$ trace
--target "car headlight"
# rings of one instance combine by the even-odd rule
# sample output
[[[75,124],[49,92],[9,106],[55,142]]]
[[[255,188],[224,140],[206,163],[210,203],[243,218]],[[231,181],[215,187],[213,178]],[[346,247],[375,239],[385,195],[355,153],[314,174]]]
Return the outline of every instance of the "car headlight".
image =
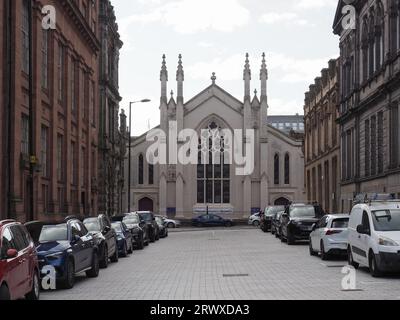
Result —
[[[117,240],[120,241],[124,239],[120,236],[117,236]]]
[[[380,237],[378,241],[379,245],[384,246],[398,246],[400,245],[396,242],[388,238],[382,237]]]
[[[45,256],[48,259],[52,260],[56,260],[62,257],[64,253],[62,252],[55,252],[57,253],[52,253]]]

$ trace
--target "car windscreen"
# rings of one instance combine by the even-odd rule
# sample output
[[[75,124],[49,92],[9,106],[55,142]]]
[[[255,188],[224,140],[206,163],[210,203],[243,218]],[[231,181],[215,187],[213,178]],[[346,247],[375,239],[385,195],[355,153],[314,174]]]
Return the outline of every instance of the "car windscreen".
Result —
[[[284,206],[280,206],[282,207],[269,207],[267,211],[265,213],[266,216],[272,216],[279,212],[283,211],[285,209]]]
[[[123,222],[126,224],[139,224],[139,220],[137,216],[135,215],[130,216],[124,217]]]
[[[146,221],[147,222],[151,222],[153,219],[152,214],[150,213],[141,213],[140,215],[142,219]]]
[[[374,226],[376,231],[400,231],[400,210],[379,210],[377,211],[373,211],[372,213]]]
[[[120,233],[122,232],[122,228],[120,223],[112,223],[112,227],[116,232]]]
[[[290,216],[295,218],[308,217],[316,217],[316,215],[315,208],[312,206],[306,206],[302,207],[293,207],[290,211]]]
[[[349,218],[337,218],[339,219],[334,219],[332,222],[332,228],[336,228],[340,229],[341,228],[345,229],[348,228],[349,220]]]
[[[62,225],[50,226],[43,226],[39,239],[39,242],[46,242],[63,241],[67,241],[68,239],[68,229],[66,224],[60,224]]]
[[[98,220],[96,219],[89,219],[91,220],[86,220],[84,221],[84,225],[85,225],[89,232],[97,232],[101,231],[100,225]]]

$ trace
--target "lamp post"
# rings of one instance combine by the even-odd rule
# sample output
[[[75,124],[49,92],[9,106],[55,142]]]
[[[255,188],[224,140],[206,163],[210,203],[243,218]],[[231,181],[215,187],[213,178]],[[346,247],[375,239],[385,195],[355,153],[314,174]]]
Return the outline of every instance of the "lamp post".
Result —
[[[132,112],[132,105],[138,103],[147,103],[152,101],[149,99],[144,99],[142,100],[130,102],[129,107],[129,138],[128,163],[128,213],[132,212],[131,211],[131,136],[132,118],[131,116]]]

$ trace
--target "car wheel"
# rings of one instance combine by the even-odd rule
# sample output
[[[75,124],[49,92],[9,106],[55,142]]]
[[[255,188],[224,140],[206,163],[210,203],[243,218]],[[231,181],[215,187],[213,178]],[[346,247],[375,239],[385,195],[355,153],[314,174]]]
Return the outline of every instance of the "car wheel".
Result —
[[[86,272],[87,277],[91,278],[95,278],[98,277],[99,273],[99,261],[97,253],[94,253],[92,258],[92,262],[91,269]]]
[[[359,263],[355,262],[353,259],[352,251],[351,250],[350,245],[348,248],[348,263],[349,265],[355,267],[353,268],[358,269],[359,267]]]
[[[285,242],[286,242],[286,240],[283,235],[281,231],[280,233],[280,239],[282,243]]]
[[[67,265],[66,272],[66,276],[64,282],[62,283],[62,287],[66,289],[71,289],[74,287],[75,281],[75,268],[74,263],[72,259],[69,259]]]
[[[144,236],[142,235],[140,240],[137,246],[137,247],[139,250],[143,250],[144,248]]]
[[[133,243],[134,242],[130,241],[130,246],[129,247],[128,254],[133,254]]]
[[[122,250],[121,257],[125,257],[123,258],[127,257],[128,254],[127,249],[127,244],[128,243],[124,242],[124,245]]]
[[[156,237],[154,232],[151,233],[150,242],[153,243],[156,241]]]
[[[260,222],[258,220],[254,220],[256,221],[252,221],[254,222],[252,223],[254,227],[256,227],[260,226]]]
[[[321,258],[324,262],[325,261],[329,259],[329,255],[325,252],[324,244],[322,240],[320,246],[321,249],[319,250],[321,250],[320,255],[321,253]]]
[[[311,256],[315,256],[317,255],[316,251],[313,250],[311,238],[310,237],[309,244],[309,252]]]
[[[229,221],[225,223],[225,227],[232,227],[232,223]]]
[[[288,231],[287,232],[287,244],[289,245],[293,245],[295,244],[295,240],[292,234]]]
[[[110,260],[112,261],[110,262],[117,263],[119,259],[118,250],[118,245],[116,242],[115,247],[115,251],[113,255],[114,256],[111,256]]]
[[[103,252],[100,262],[100,268],[104,268],[104,269],[108,267],[108,248],[105,244],[102,251]]]
[[[167,227],[170,228],[175,228],[175,224],[171,222],[167,224]]]
[[[369,268],[370,272],[373,277],[378,277],[382,276],[382,272],[379,269],[378,265],[377,265],[375,256],[372,251],[371,253],[370,251],[369,258]]]
[[[155,239],[156,241],[160,240],[160,236],[159,232],[158,232]]]
[[[0,288],[0,301],[6,301],[10,300],[11,296],[10,298],[10,293],[6,285],[2,285]]]
[[[26,295],[26,299],[34,301],[39,300],[40,294],[40,286],[38,273],[35,271],[33,276],[32,283],[32,290]]]

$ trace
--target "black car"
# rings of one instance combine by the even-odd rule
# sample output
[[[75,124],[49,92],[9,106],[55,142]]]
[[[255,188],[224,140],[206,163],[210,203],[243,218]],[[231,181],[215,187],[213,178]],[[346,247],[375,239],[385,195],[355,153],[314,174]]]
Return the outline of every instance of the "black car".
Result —
[[[117,235],[118,253],[121,257],[127,257],[127,255],[133,253],[133,237],[132,233],[128,228],[125,223],[121,221],[117,221],[112,223],[112,227],[114,231],[115,231]]]
[[[164,238],[168,237],[168,228],[163,217],[159,216],[156,216],[155,218],[157,223],[159,227],[159,232],[160,238]]]
[[[304,204],[292,204],[286,208],[281,218],[282,222],[281,227],[281,240],[282,242],[286,241],[288,245],[292,245],[297,241],[305,240],[309,240],[310,234],[312,230],[313,225],[319,221],[324,214],[320,206],[311,204],[312,205]]]
[[[75,281],[75,275],[85,271],[88,277],[97,277],[99,274],[99,267],[98,250],[94,238],[88,231],[82,222],[73,218],[71,218],[60,224],[49,224],[38,221],[27,223],[26,226],[32,237],[36,245],[36,247],[40,269],[46,266],[51,266],[55,268],[56,272],[56,279],[59,286],[65,288],[73,288]]]
[[[141,221],[144,221],[148,228],[148,233],[150,240],[152,243],[159,240],[160,238],[160,232],[159,234],[160,229],[157,222],[156,222],[154,213],[149,211],[141,211],[136,213],[139,215]]]
[[[140,217],[137,213],[130,213],[128,214],[124,214],[120,216],[116,216],[111,219],[115,221],[125,222],[124,223],[128,229],[132,234],[132,242],[134,247],[141,250],[148,245],[150,241],[148,228],[146,223]]]
[[[111,227],[111,223],[107,216],[102,214],[97,217],[93,217],[85,219],[83,223],[88,230],[93,236],[96,242],[98,248],[100,268],[107,268],[109,259],[113,262],[118,262],[117,236],[115,232]]]
[[[224,218],[214,214],[205,214],[192,219],[192,224],[193,226],[202,227],[212,227],[221,226],[230,227],[234,225],[234,224],[233,220]]]
[[[284,206],[268,206],[267,208],[266,206],[264,213],[261,217],[260,226],[261,230],[265,232],[271,231],[272,233],[272,225],[273,219],[278,212],[286,210]]]

